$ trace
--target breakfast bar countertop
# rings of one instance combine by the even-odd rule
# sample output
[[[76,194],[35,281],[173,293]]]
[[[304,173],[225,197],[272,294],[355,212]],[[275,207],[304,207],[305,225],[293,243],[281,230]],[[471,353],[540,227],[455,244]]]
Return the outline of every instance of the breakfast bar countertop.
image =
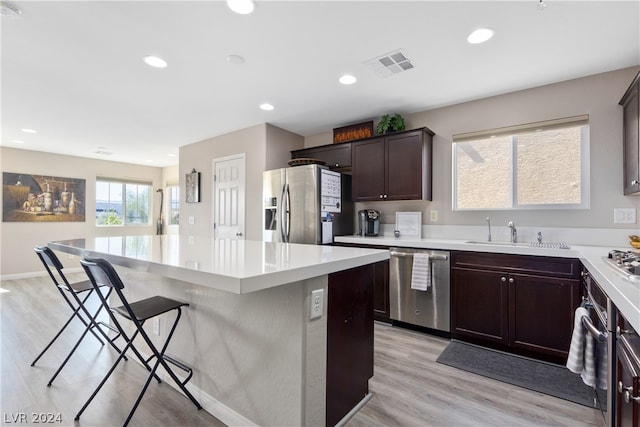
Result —
[[[526,244],[517,244],[513,245],[491,242],[478,242],[471,243],[465,240],[445,239],[419,238],[411,239],[386,236],[375,237],[349,236],[335,237],[336,242],[362,246],[387,247],[405,247],[433,249],[501,253],[520,255],[547,256],[554,257],[578,258],[596,281],[611,299],[615,305],[636,330],[640,332],[640,280],[631,280],[624,277],[607,264],[603,259],[613,249],[626,251],[631,248],[578,245],[569,245],[571,249],[554,249],[530,247]]]
[[[240,240],[217,240],[206,237],[174,235],[143,235],[139,236],[115,236],[57,241],[47,244],[51,249],[78,256],[103,258],[117,265],[185,281],[237,294],[242,294],[270,288],[284,284],[320,276],[388,259],[388,251],[373,249]]]

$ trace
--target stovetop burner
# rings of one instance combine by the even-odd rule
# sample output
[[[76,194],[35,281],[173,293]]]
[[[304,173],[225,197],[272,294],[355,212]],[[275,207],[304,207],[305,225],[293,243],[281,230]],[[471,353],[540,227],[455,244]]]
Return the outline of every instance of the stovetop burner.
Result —
[[[627,277],[628,279],[640,281],[640,253],[632,251],[627,251],[613,250],[609,252],[608,257],[603,258],[607,263]]]

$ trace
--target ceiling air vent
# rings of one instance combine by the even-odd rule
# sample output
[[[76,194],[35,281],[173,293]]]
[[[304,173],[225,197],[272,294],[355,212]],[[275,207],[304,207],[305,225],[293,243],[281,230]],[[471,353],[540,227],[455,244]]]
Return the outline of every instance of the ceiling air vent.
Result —
[[[366,61],[363,63],[381,78],[386,78],[395,74],[412,69],[414,66],[402,48]]]

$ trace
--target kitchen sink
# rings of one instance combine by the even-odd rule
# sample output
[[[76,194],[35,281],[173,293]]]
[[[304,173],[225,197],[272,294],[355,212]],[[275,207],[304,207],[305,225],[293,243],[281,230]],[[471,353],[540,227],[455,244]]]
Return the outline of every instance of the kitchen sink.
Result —
[[[528,242],[520,242],[514,243],[502,241],[467,241],[464,243],[470,244],[474,244],[491,246],[516,247],[526,247],[548,249],[570,249],[570,246],[563,242],[542,243]]]

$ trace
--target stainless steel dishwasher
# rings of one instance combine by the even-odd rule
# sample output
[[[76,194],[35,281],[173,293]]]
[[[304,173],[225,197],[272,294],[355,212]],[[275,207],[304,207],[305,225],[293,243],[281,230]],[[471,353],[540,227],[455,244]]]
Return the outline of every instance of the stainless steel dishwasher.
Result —
[[[426,327],[441,331],[450,332],[450,255],[448,251],[425,250],[405,248],[390,248],[390,316],[392,320],[396,320],[410,324]],[[413,253],[423,253],[429,255],[431,284],[426,291],[415,290],[411,289],[413,258]]]

